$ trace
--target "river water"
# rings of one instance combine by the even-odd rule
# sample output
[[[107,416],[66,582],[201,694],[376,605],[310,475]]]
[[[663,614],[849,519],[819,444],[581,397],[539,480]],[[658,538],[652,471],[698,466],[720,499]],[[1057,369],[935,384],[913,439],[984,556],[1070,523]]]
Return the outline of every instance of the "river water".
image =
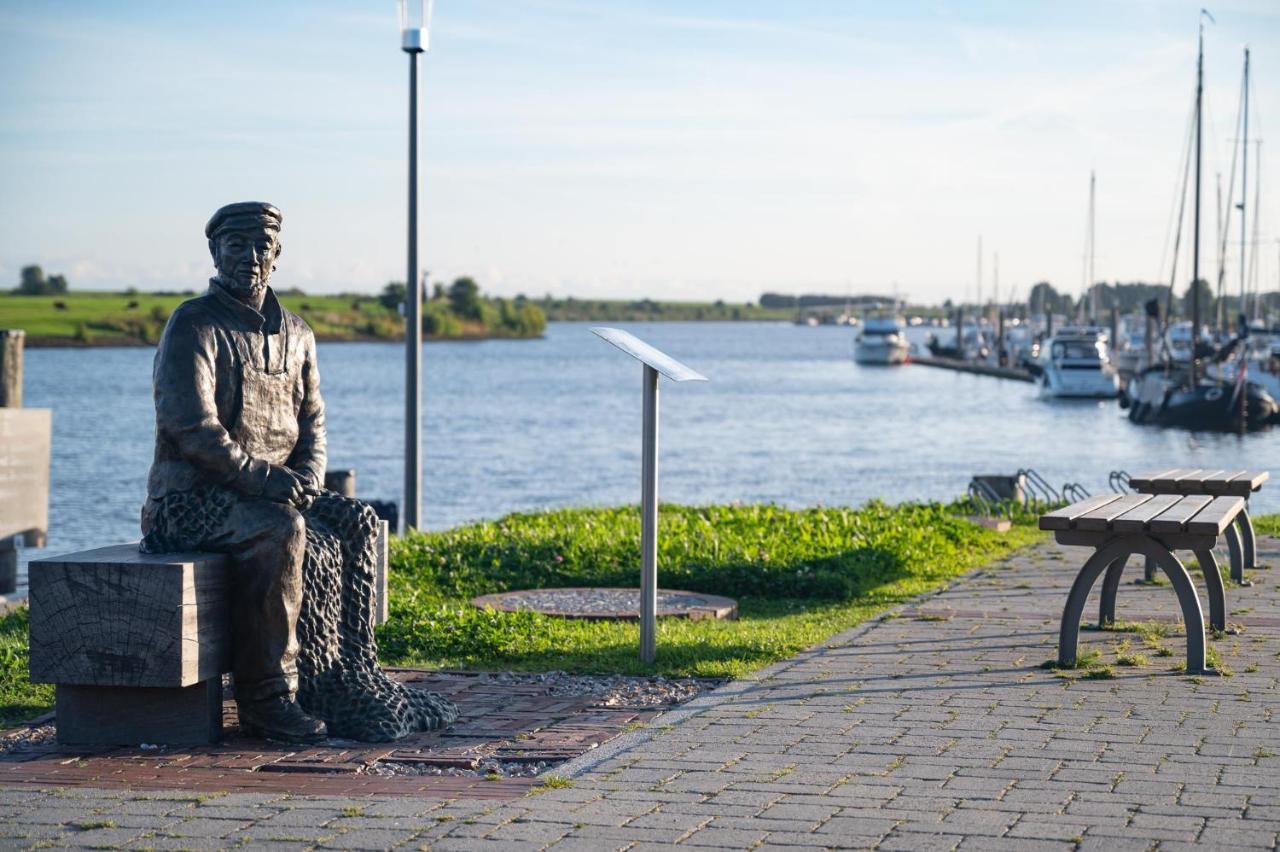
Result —
[[[852,363],[852,329],[753,323],[636,323],[621,326],[710,377],[707,383],[661,384],[661,498],[684,503],[773,501],[791,506],[859,504],[872,498],[899,501],[958,497],[974,473],[1008,473],[1030,466],[1056,485],[1077,480],[1094,493],[1104,490],[1109,470],[1160,467],[1264,468],[1280,474],[1280,431],[1242,436],[1187,433],[1132,425],[1115,403],[1042,400],[1033,385],[916,366],[877,369]],[[636,362],[590,333],[588,324],[551,323],[543,340],[427,344],[424,351],[423,506],[425,526],[439,528],[516,511],[565,506],[634,503],[639,499],[641,370]],[[25,556],[57,553],[135,539],[152,447],[151,348],[34,349],[26,353],[25,405],[53,409],[53,448],[49,548]],[[402,489],[403,347],[398,343],[321,343],[319,357],[328,411],[330,466],[356,468],[360,496],[400,500]],[[1280,511],[1279,480],[1253,499],[1256,511]]]

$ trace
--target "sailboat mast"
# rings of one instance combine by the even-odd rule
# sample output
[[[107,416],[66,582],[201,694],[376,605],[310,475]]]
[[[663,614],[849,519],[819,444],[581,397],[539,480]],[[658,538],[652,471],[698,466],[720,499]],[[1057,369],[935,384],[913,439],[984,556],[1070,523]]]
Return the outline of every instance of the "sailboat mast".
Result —
[[[1202,151],[1203,52],[1203,20],[1200,21],[1198,48],[1196,100],[1195,156],[1196,160],[1195,171],[1193,248],[1193,272],[1191,288],[1192,298],[1192,324],[1191,343],[1192,347],[1190,364],[1192,385],[1196,383],[1198,376],[1198,361],[1197,356],[1201,324],[1199,295],[1200,231]]]
[[[1088,275],[1090,324],[1096,326],[1098,317],[1095,269],[1095,197],[1096,177],[1095,172],[1091,169],[1090,182],[1088,236]]]
[[[982,314],[982,307],[983,303],[982,298],[982,236],[979,234],[978,241],[977,261],[976,298],[977,306],[978,310],[976,316],[980,318]]]
[[[1247,232],[1246,228],[1247,210],[1247,201],[1249,101],[1250,50],[1247,45],[1244,50],[1243,113],[1242,160],[1242,190],[1239,208],[1241,213],[1240,234],[1240,303],[1239,312],[1242,318],[1245,316]]]

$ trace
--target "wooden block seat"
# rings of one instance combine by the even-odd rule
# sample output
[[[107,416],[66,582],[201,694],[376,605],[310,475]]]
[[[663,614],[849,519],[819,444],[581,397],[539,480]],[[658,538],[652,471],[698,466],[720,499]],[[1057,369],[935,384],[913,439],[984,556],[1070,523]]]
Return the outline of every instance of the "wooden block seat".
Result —
[[[1129,477],[1128,486],[1138,493],[1161,495],[1198,495],[1242,497],[1245,501],[1245,507],[1236,517],[1234,526],[1227,528],[1225,537],[1229,552],[1230,572],[1232,581],[1240,585],[1251,585],[1244,577],[1244,570],[1262,567],[1257,564],[1255,532],[1249,516],[1247,502],[1252,493],[1259,491],[1269,477],[1269,472],[1259,470],[1193,469],[1162,469]],[[1153,575],[1154,566],[1148,563],[1147,570],[1148,580]]]
[[[222,734],[222,675],[230,670],[231,644],[229,609],[232,577],[228,557],[213,553],[142,554],[136,541],[29,562],[30,649],[30,681],[56,684],[56,723],[59,742],[70,744],[117,745],[161,744],[193,745],[217,742]],[[388,524],[380,522],[376,565],[375,623],[386,622]]]
[[[135,745],[146,743],[189,745],[216,742],[221,736],[222,674],[229,670],[230,650],[229,612],[230,574],[226,557],[212,553],[141,554],[133,542],[29,562],[30,648],[30,681],[56,684],[56,717],[59,742],[74,744]]]
[[[1064,608],[1059,640],[1059,664],[1068,666],[1076,664],[1079,627],[1088,596],[1099,577],[1103,577],[1099,622],[1102,627],[1114,623],[1116,593],[1128,557],[1140,554],[1165,573],[1177,594],[1187,633],[1187,673],[1208,672],[1205,663],[1204,619],[1199,599],[1188,572],[1173,551],[1188,550],[1196,556],[1208,589],[1211,628],[1226,630],[1225,590],[1212,549],[1244,509],[1244,497],[1234,496],[1129,494],[1093,497],[1041,516],[1039,527],[1054,532],[1058,543],[1095,548],[1075,579]]]

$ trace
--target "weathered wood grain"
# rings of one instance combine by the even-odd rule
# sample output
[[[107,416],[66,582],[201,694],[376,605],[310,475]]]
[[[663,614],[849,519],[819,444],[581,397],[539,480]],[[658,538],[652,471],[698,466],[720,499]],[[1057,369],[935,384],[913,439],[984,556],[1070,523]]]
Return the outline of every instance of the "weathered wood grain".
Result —
[[[1186,523],[1187,533],[1205,535],[1221,535],[1245,507],[1244,498],[1236,496],[1215,498],[1205,507]]]
[[[1113,494],[1107,494],[1088,498],[1085,500],[1045,514],[1039,518],[1039,529],[1044,530],[1071,530],[1074,519],[1120,499],[1121,495]]]
[[[1117,532],[1145,532],[1148,521],[1161,514],[1182,498],[1178,495],[1157,495],[1151,497],[1148,501],[1133,508],[1121,516],[1114,519],[1111,524],[1111,529]]]
[[[30,562],[29,569],[30,625],[30,669],[31,681],[75,685],[183,688],[215,677],[228,670],[231,648],[228,622],[229,572],[225,556],[205,553],[148,555],[139,553],[136,544],[124,544]]]
[[[1130,494],[1087,512],[1074,520],[1073,528],[1083,530],[1105,531],[1109,529],[1113,521],[1121,516],[1151,500],[1152,495],[1136,494]]]
[[[1148,522],[1148,529],[1152,534],[1185,532],[1187,522],[1214,499],[1206,495],[1186,496],[1172,505],[1169,509]]]

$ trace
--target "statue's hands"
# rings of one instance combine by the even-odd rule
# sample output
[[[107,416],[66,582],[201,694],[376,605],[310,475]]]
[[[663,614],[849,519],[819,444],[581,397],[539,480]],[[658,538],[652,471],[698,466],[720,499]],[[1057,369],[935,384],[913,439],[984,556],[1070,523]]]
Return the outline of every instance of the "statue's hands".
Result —
[[[309,507],[312,499],[307,493],[307,486],[299,475],[287,467],[276,465],[271,465],[268,472],[262,496],[269,501],[294,505],[302,511]]]

